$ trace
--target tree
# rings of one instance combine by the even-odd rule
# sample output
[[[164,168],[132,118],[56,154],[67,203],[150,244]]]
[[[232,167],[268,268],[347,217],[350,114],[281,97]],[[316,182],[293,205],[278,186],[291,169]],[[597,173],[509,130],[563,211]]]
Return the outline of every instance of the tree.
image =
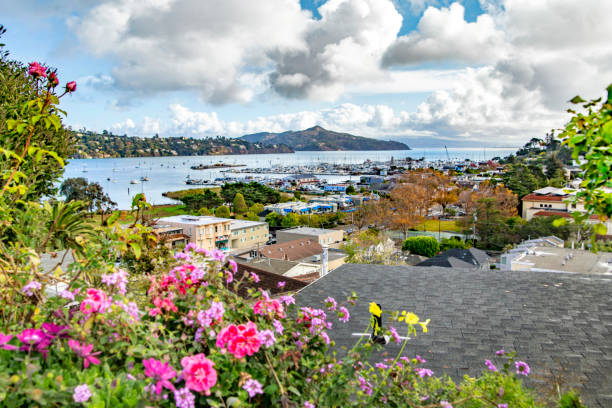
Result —
[[[286,227],[295,227],[300,225],[299,216],[294,213],[290,213],[283,217],[283,218],[281,222],[281,226]]]
[[[235,214],[239,214],[241,215],[247,212],[248,210],[244,197],[241,193],[237,193],[234,197],[233,202],[233,209]]]
[[[505,186],[511,190],[521,198],[542,186],[545,185],[543,180],[538,180],[528,166],[521,162],[510,165],[507,165],[501,177]]]
[[[356,190],[354,186],[353,185],[349,185],[346,189],[346,194],[353,195],[351,194],[356,194]]]
[[[215,209],[215,216],[221,218],[229,218],[231,214],[229,208],[223,205],[221,205]]]
[[[195,211],[203,207],[209,208],[213,208],[218,206],[222,204],[223,200],[219,197],[217,193],[209,189],[205,189],[203,193],[195,193],[182,196],[178,199],[186,206],[188,210]]]
[[[254,212],[252,213],[258,214],[264,211],[264,205],[260,203],[255,203],[249,208],[249,212]]]
[[[269,225],[270,226],[276,227],[281,225],[282,219],[283,217],[279,214],[275,212],[272,212],[266,216],[265,220]]]
[[[204,216],[208,216],[213,215],[212,211],[205,207],[203,207],[198,210],[198,215]]]
[[[458,188],[454,182],[448,176],[441,173],[436,174],[437,187],[433,197],[433,201],[438,204],[442,207],[442,215],[446,214],[446,210],[448,206],[457,202],[458,198]]]
[[[434,237],[426,236],[409,237],[403,242],[402,246],[402,250],[407,251],[413,254],[429,257],[432,257],[439,253],[440,249],[439,243]]]
[[[402,183],[390,192],[391,200],[391,204],[393,207],[389,216],[392,227],[403,232],[406,238],[408,230],[415,229],[423,221],[428,210],[431,196],[428,196],[426,190],[423,186],[414,184]]]
[[[90,211],[96,210],[104,214],[109,210],[116,207],[116,203],[110,199],[108,195],[104,193],[102,186],[98,183],[94,182],[89,183],[86,179],[80,177],[76,178],[70,178],[65,180],[60,187],[60,193],[65,196],[67,201],[81,201],[85,203],[85,207]]]

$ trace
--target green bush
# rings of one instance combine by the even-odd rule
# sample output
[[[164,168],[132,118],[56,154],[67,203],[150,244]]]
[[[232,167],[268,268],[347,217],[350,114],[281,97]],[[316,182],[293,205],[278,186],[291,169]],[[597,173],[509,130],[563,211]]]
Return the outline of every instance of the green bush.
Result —
[[[402,250],[407,251],[413,254],[431,257],[435,256],[440,250],[440,246],[438,242],[434,237],[426,236],[419,236],[407,238],[404,242],[402,246]]]
[[[229,208],[223,205],[218,207],[215,210],[215,215],[216,217],[225,218],[229,218],[230,216],[230,212]]]
[[[454,238],[446,239],[448,238],[443,238],[440,244],[440,251],[444,251],[455,248],[462,249],[466,249],[471,248],[469,244],[458,239]]]

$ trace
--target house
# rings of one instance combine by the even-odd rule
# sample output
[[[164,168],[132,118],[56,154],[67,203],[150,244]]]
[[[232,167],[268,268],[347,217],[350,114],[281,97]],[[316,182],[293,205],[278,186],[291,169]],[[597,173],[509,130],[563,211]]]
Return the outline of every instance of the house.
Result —
[[[175,225],[163,224],[158,221],[152,228],[155,233],[159,236],[159,243],[164,245],[170,248],[183,247],[189,242],[190,237],[183,233],[183,228],[179,227]]]
[[[300,262],[314,265],[318,265],[320,271],[324,258],[324,248],[313,238],[303,238],[272,245],[263,246],[251,256],[257,258],[267,258],[280,260]],[[346,258],[346,254],[338,250],[329,249],[327,253],[327,271],[335,269],[343,264]]]
[[[484,270],[489,269],[489,257],[485,251],[473,247],[468,249],[463,249],[455,248],[448,250],[428,259],[427,259],[415,265],[418,266],[422,266],[429,267],[433,266],[451,268],[478,269]]]
[[[346,190],[348,186],[348,184],[326,184],[324,187],[324,191],[327,192],[342,192],[342,193],[346,192]]]
[[[342,230],[338,230],[304,227],[297,227],[277,231],[276,234],[277,242],[282,243],[298,239],[311,238],[315,240],[322,245],[327,245],[343,241],[344,232]]]
[[[230,227],[231,232],[230,247],[232,251],[248,248],[252,248],[261,245],[265,245],[269,239],[269,227],[267,223],[260,221],[238,220],[231,220]]]
[[[318,178],[312,174],[298,174],[294,175],[291,175],[284,178],[283,177],[283,181],[287,183],[299,185],[304,184],[315,184],[319,182]]]
[[[314,201],[309,203],[306,203],[299,201],[271,204],[264,206],[264,211],[271,212],[275,212],[281,215],[286,215],[290,213],[293,213],[302,215],[336,212],[338,208],[337,204],[332,202],[326,203],[322,203]]]
[[[559,381],[577,389],[588,407],[612,407],[612,346],[610,339],[612,324],[612,277],[603,275],[565,274],[545,272],[541,273],[451,268],[345,264],[300,290],[295,298],[298,307],[324,308],[326,298],[330,296],[341,302],[354,291],[359,297],[354,306],[348,308],[352,318],[346,324],[331,318],[334,327],[328,331],[340,359],[359,339],[370,319],[369,302],[379,303],[384,311],[404,310],[416,313],[422,320],[431,319],[426,335],[418,329],[418,336],[410,339],[402,354],[410,359],[419,354],[427,361],[425,367],[434,371],[435,375],[447,374],[458,381],[465,375],[480,375],[485,368],[484,362],[487,358],[497,363],[496,350],[516,351],[518,358],[530,364],[532,374],[522,380],[529,386],[536,387],[537,392],[547,395]],[[380,362],[386,357],[394,357],[400,350],[401,344],[391,342],[383,346],[376,346],[372,352],[371,363]],[[403,336],[407,330],[403,322],[390,322],[386,313],[383,317],[383,328],[393,324]]]
[[[238,272],[236,275],[239,279],[246,273],[248,274],[253,273],[257,274],[260,282],[252,282],[244,279],[238,288],[238,294],[244,297],[248,296],[248,289],[251,288],[262,289],[266,290],[271,294],[276,294],[291,291],[296,291],[306,286],[310,282],[307,280],[301,280],[279,274],[262,268],[261,265],[253,265],[237,260]],[[285,284],[280,287],[278,286],[281,281]]]
[[[188,237],[189,242],[195,244],[199,247],[209,250],[218,249],[225,250],[229,250],[230,246],[229,240],[231,231],[231,219],[219,218],[212,216],[176,215],[178,216],[163,217],[158,220],[158,224],[164,225],[183,230],[182,234]]]

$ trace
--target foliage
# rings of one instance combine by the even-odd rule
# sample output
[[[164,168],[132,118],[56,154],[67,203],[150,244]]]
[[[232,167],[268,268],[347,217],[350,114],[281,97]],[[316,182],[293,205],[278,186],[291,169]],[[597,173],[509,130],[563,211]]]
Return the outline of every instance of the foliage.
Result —
[[[254,214],[258,214],[264,211],[264,205],[260,203],[256,203],[249,207],[249,212],[256,213]]]
[[[583,114],[569,108],[568,112],[575,114],[566,125],[564,130],[559,136],[572,151],[572,158],[578,162],[581,156],[585,158],[580,165],[583,181],[581,185],[582,190],[576,195],[576,200],[583,200],[586,212],[585,219],[592,214],[600,215],[602,221],[612,217],[612,192],[604,190],[612,188],[612,84],[608,87],[607,99],[598,106],[602,98],[595,99],[588,102],[577,96],[570,101],[574,104],[581,105],[586,110]],[[604,223],[599,223],[594,228],[594,234],[604,235],[606,231]]]
[[[456,248],[459,249],[467,249],[471,247],[469,243],[462,241],[454,237],[452,238],[443,238],[440,243],[440,251],[442,252],[447,251],[447,250]]]
[[[203,216],[209,216],[213,215],[213,212],[207,208],[206,207],[202,207],[197,211],[198,215]]]
[[[244,197],[241,193],[238,193],[234,196],[233,201],[233,210],[235,214],[239,214],[241,215],[247,212],[248,210]]]
[[[197,138],[175,137],[133,137],[114,135],[106,131],[101,134],[84,129],[70,133],[70,137],[76,141],[74,158],[97,158],[182,156],[223,155],[246,154],[291,153],[292,149],[285,145],[264,145],[251,143],[235,138],[217,137]]]
[[[178,199],[184,204],[187,209],[191,211],[195,211],[203,207],[209,208],[213,208],[218,206],[223,203],[223,199],[219,197],[217,193],[209,189],[205,189],[202,193],[196,193],[184,195]]]
[[[280,202],[280,193],[273,189],[263,184],[256,182],[245,183],[241,182],[229,183],[222,186],[220,194],[225,202],[232,202],[237,193],[241,193],[247,205],[252,206],[257,203],[266,204]]]
[[[436,238],[428,236],[418,236],[414,237],[410,237],[405,240],[402,245],[402,250],[407,251],[413,254],[420,255],[428,257],[432,257],[440,252],[440,246]]]
[[[55,184],[63,172],[63,162],[74,152],[74,140],[69,132],[65,130],[60,118],[61,110],[55,110],[59,98],[53,92],[59,83],[56,71],[49,67],[36,76],[28,75],[28,68],[20,62],[9,59],[9,53],[0,45],[0,172],[3,173],[13,165],[18,156],[30,156],[36,152],[51,151],[61,160],[51,159],[48,155],[45,159],[21,161],[19,172],[29,179],[29,189],[20,198],[30,200],[37,200],[44,196],[52,196],[56,191]],[[26,124],[21,121],[24,115],[31,115],[31,122]],[[17,156],[11,157],[7,154],[10,150],[16,152]],[[0,25],[0,38],[5,31]],[[48,76],[55,79],[51,82],[46,80]]]
[[[229,218],[231,214],[229,209],[227,206],[221,205],[223,206],[220,206],[215,209],[215,216],[221,218]]]
[[[353,185],[349,185],[346,189],[346,194],[353,195],[351,194],[356,194],[356,190],[354,186]],[[297,196],[296,198],[298,198]]]
[[[582,404],[580,397],[576,391],[572,389],[561,396],[559,400],[558,407],[561,408],[586,408],[586,406]]]
[[[86,179],[80,177],[76,178],[69,178],[64,180],[60,187],[60,193],[64,195],[67,201],[80,201],[84,202],[88,211],[93,211],[94,209],[103,213],[110,211],[116,204],[103,190],[102,186],[96,182],[89,183]]]

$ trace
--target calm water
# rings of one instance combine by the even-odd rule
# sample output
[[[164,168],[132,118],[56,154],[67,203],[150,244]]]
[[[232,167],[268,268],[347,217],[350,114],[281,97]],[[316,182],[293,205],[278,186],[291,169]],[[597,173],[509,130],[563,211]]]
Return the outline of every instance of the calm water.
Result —
[[[72,159],[66,167],[64,178],[83,177],[92,182],[98,182],[121,209],[129,209],[132,197],[137,193],[144,192],[149,202],[156,204],[166,204],[175,202],[162,196],[163,192],[190,188],[184,183],[187,177],[212,180],[225,176],[218,170],[191,170],[190,166],[200,164],[213,164],[219,162],[235,164],[244,164],[249,168],[262,168],[277,165],[306,165],[320,163],[361,163],[369,159],[375,161],[387,161],[392,157],[399,159],[410,157],[416,159],[424,157],[428,160],[445,160],[447,156],[444,149],[419,149],[405,151],[367,151],[299,152],[287,154],[208,156],[162,157],[110,159]],[[486,149],[448,148],[451,159],[483,160],[512,153],[517,149],[510,148]],[[350,176],[320,176],[332,182],[347,180]],[[148,177],[151,181],[138,184],[130,184],[130,180],[138,180],[142,177]],[[283,177],[287,175],[263,175],[270,178]],[[231,174],[227,176],[244,177],[244,174]]]

